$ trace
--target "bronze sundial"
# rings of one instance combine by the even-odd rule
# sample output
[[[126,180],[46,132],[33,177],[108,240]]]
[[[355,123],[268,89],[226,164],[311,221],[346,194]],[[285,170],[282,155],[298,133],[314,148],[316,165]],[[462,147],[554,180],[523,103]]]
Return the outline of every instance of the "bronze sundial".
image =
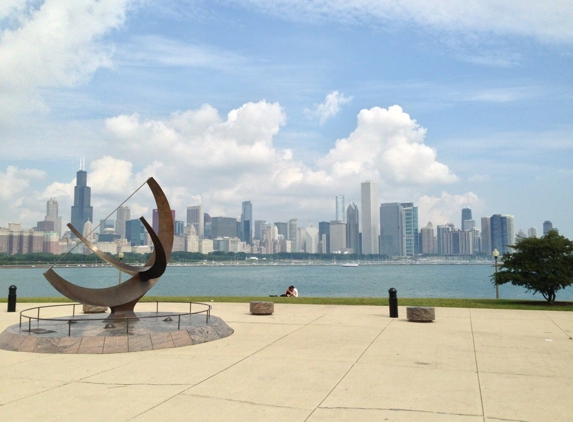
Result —
[[[93,244],[84,237],[71,224],[67,225],[79,239],[85,245],[103,260],[121,271],[133,276],[129,279],[116,286],[105,288],[89,288],[76,285],[66,280],[56,273],[52,267],[43,274],[53,287],[66,297],[84,304],[109,307],[111,311],[111,317],[135,317],[133,310],[137,302],[153,287],[165,270],[171,254],[173,244],[174,226],[171,210],[165,194],[155,179],[149,178],[146,182],[153,194],[156,202],[159,218],[159,228],[157,234],[142,216],[140,219],[151,237],[154,248],[153,253],[144,267],[131,266],[121,262],[101,251]]]

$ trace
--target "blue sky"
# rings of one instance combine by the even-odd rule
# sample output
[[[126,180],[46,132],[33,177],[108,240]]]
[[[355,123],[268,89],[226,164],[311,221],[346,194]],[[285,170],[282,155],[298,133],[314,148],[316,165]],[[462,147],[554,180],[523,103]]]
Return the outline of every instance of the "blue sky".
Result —
[[[44,217],[46,199],[56,197],[64,220],[68,222],[76,170],[84,156],[97,221],[109,213],[148,177],[153,175],[165,189],[179,219],[184,219],[185,207],[202,202],[211,215],[239,216],[243,200],[252,200],[255,220],[282,221],[297,217],[301,225],[334,219],[334,195],[341,193],[360,204],[360,181],[379,181],[381,202],[415,202],[419,207],[420,225],[453,223],[460,226],[461,208],[469,203],[475,219],[497,213],[515,215],[516,230],[540,226],[548,219],[566,236],[573,239],[573,194],[573,3],[566,1],[493,2],[333,0],[144,1],[108,0],[82,2],[5,0],[0,6],[0,199],[0,227],[16,221],[29,228]],[[150,197],[145,192],[131,200],[132,216],[150,215]]]

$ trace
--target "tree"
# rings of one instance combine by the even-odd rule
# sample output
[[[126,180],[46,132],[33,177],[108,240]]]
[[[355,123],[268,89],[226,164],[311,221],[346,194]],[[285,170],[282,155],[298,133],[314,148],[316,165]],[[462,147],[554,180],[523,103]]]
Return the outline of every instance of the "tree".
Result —
[[[492,276],[494,284],[501,284],[510,283],[517,286],[521,286],[534,293],[541,293],[550,304],[555,301],[557,291],[573,284],[573,242],[555,231],[551,231],[546,235],[540,238],[528,238],[522,239],[512,246],[514,251],[503,255],[499,271]]]

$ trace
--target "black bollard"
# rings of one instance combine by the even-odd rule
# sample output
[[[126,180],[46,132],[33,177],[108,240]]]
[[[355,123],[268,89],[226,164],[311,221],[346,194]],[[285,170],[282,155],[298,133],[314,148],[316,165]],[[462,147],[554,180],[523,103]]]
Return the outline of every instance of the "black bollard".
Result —
[[[390,318],[398,318],[398,307],[397,290],[394,288],[390,288],[389,291],[389,306]]]
[[[8,301],[7,312],[15,312],[16,310],[16,299],[17,297],[16,292],[17,288],[15,285],[11,285],[9,288]]]

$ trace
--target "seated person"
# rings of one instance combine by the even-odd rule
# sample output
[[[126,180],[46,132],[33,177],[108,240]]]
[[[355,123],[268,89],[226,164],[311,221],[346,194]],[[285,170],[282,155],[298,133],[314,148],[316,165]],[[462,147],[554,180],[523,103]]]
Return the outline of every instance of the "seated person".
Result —
[[[298,291],[293,285],[289,286],[285,293],[282,295],[280,296],[293,297],[298,297]]]

